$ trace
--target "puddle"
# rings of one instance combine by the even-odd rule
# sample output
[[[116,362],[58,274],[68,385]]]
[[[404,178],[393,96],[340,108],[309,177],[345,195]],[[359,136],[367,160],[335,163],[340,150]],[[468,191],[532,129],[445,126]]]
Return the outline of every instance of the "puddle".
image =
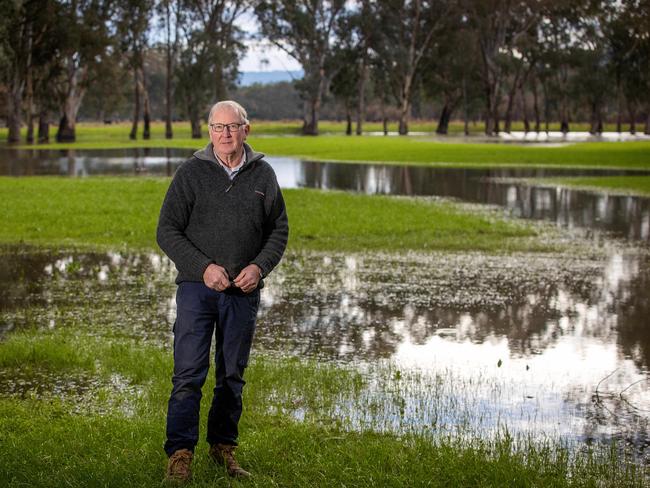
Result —
[[[605,443],[616,440],[633,445],[641,456],[646,456],[649,412],[650,331],[646,325],[650,310],[650,255],[645,251],[614,245],[590,255],[502,255],[432,253],[374,254],[290,253],[269,279],[263,292],[255,350],[290,356],[307,357],[360,368],[368,379],[368,386],[357,399],[341,398],[329,414],[356,427],[399,432],[416,430],[490,438],[507,424],[510,434],[537,439],[554,438],[578,447],[592,442]],[[159,254],[75,253],[4,247],[0,264],[0,337],[24,327],[70,327],[171,347],[171,329],[175,314],[174,266]],[[38,390],[38,377],[33,385],[0,382],[0,394]],[[61,386],[71,396],[83,380]],[[296,406],[290,413],[299,417],[306,412]]]
[[[607,195],[594,192],[545,185],[535,186],[530,180],[536,178],[563,176],[599,176],[646,174],[650,172],[543,169],[460,169],[302,161],[294,158],[268,157],[269,162],[275,169],[280,185],[284,188],[311,188],[353,191],[369,194],[436,196],[501,207],[510,215],[521,218],[549,221],[564,229],[570,229],[580,236],[599,240],[606,236],[650,242],[650,197]],[[191,154],[192,150],[150,149],[104,151],[62,151],[0,150],[0,174],[17,176],[48,175],[90,176],[97,175],[132,175],[171,176],[180,163]]]
[[[127,417],[135,416],[135,408],[134,401],[143,395],[143,389],[131,384],[127,379],[118,374],[112,374],[108,379],[99,379],[87,373],[67,371],[64,376],[51,373],[47,371],[32,371],[27,372],[19,368],[2,368],[0,372],[0,395],[20,399],[35,398],[46,400],[58,399],[69,403],[72,407],[70,412],[76,414],[97,414],[102,415],[118,413]]]

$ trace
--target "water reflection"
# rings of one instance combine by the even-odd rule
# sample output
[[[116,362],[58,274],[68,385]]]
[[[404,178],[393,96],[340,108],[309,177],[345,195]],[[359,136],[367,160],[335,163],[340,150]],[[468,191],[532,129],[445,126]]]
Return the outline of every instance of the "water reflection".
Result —
[[[52,175],[82,177],[96,175],[144,175],[171,176],[180,163],[187,159],[195,151],[187,149],[160,148],[156,149],[144,148],[132,149],[88,150],[56,150],[22,149],[0,150],[0,175],[21,176]]]
[[[516,217],[550,221],[584,236],[601,239],[604,234],[622,238],[650,242],[650,198],[631,196],[609,195],[558,187],[538,186],[523,183],[519,180],[558,176],[575,176],[635,174],[648,174],[647,172],[509,168],[495,169],[460,169],[302,161],[292,158],[270,157],[269,161],[276,171],[280,185],[284,188],[311,188],[353,191],[371,194],[380,194],[448,197],[470,202],[500,206]],[[38,151],[34,150],[0,151],[0,173],[19,176],[46,174],[77,176],[89,176],[102,174],[171,176],[180,163],[191,154],[193,150],[149,149],[104,151]]]
[[[395,380],[391,390],[380,376],[364,395],[368,404],[382,405],[372,414],[354,406],[339,412],[361,425],[394,429],[435,427],[438,432],[454,431],[461,425],[474,435],[490,435],[506,424],[512,433],[536,436],[558,436],[568,442],[624,440],[645,453],[650,403],[648,390],[650,347],[647,319],[650,314],[650,257],[644,252],[612,247],[605,258],[556,255],[489,256],[478,254],[355,254],[291,253],[269,278],[263,294],[255,348],[263,350],[353,364],[369,370],[382,363],[404,373],[421,375],[419,381]],[[82,327],[94,332],[170,346],[172,321],[175,315],[173,266],[158,254],[33,252],[25,248],[3,248],[0,264],[0,327],[3,335],[22,327]]]

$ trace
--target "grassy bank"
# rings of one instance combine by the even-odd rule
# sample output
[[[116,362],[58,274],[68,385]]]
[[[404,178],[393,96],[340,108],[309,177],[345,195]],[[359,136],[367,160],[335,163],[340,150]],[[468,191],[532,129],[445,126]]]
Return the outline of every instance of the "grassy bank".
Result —
[[[131,129],[131,122],[120,122],[109,124],[86,122],[82,122],[77,125],[77,135],[86,140],[107,138],[127,140]],[[258,120],[253,119],[251,122],[254,129],[254,133],[262,135],[301,135],[302,125],[302,120],[280,120],[276,121]],[[345,134],[346,126],[346,121],[336,121],[324,120],[319,122],[319,130],[321,134]],[[409,131],[414,132],[421,132],[434,133],[437,128],[437,121],[414,119],[409,125]],[[178,139],[191,139],[191,129],[188,121],[173,122],[173,136]],[[151,124],[151,139],[163,139],[165,135],[165,126],[163,122],[155,121]],[[451,121],[449,127],[449,135],[464,135],[464,124],[460,121]],[[383,124],[379,122],[366,122],[363,126],[364,132],[369,133],[383,132]],[[484,135],[484,123],[473,123],[469,125],[470,135]],[[589,123],[576,123],[571,125],[571,132],[587,132],[589,128]],[[390,121],[387,126],[389,132],[398,132],[398,121]],[[554,132],[561,131],[559,122],[549,123],[549,131]],[[522,122],[513,122],[512,131],[523,131],[524,127]],[[0,141],[6,141],[8,130],[5,126],[0,131]],[[604,131],[611,132],[616,131],[616,124],[605,124]],[[207,125],[203,119],[202,124],[203,131],[207,134]],[[51,126],[51,137],[55,136],[56,126]],[[21,137],[25,138],[28,129],[23,128]],[[142,125],[139,125],[138,138],[142,133]]]
[[[545,250],[549,244],[542,239],[530,239],[538,232],[526,224],[509,221],[487,214],[471,212],[458,205],[422,199],[359,195],[340,192],[322,192],[315,190],[284,190],[290,222],[290,248],[298,249],[352,251],[357,250],[479,250],[488,251]],[[23,242],[37,245],[125,247],[156,249],[155,232],[159,209],[170,179],[130,178],[106,178],[76,179],[53,177],[15,178],[2,177],[0,181],[0,210],[4,218],[0,230],[0,242],[9,243]]]
[[[537,184],[540,182],[544,184],[565,186],[594,191],[616,194],[650,196],[650,176],[614,176],[612,177],[586,177],[564,178],[547,178],[534,182]]]
[[[324,135],[317,137],[285,137],[277,134],[292,134],[280,123],[266,123],[255,126],[249,141],[256,149],[273,156],[289,156],[326,161],[378,162],[396,164],[448,165],[457,167],[490,166],[545,166],[650,169],[650,141],[618,143],[578,143],[562,147],[542,147],[495,143],[439,142],[422,137],[391,137]],[[96,149],[148,147],[154,148],[169,147],[194,149],[203,146],[207,141],[207,132],[201,140],[191,139],[185,127],[180,125],[174,140],[165,140],[161,124],[155,124],[151,140],[128,140],[128,130],[122,125],[115,126],[83,125],[78,126],[78,142],[71,144],[52,144],[30,146],[39,149],[62,149],[67,148]]]
[[[319,413],[335,407],[342,397],[355,399],[366,381],[360,373],[344,367],[293,359],[278,359],[257,354],[248,370],[244,415],[242,419],[239,458],[244,467],[256,475],[251,480],[233,485],[268,487],[273,486],[317,487],[418,486],[440,487],[459,486],[644,486],[643,470],[606,453],[572,455],[560,446],[515,445],[509,437],[472,443],[420,435],[396,435],[354,430]],[[0,482],[1,486],[139,487],[160,486],[166,460],[162,450],[166,402],[170,387],[171,351],[139,344],[115,337],[104,337],[62,329],[53,331],[29,330],[13,334],[0,345],[1,388],[5,389],[10,378],[23,377],[23,385],[0,399]],[[221,468],[214,467],[207,458],[205,441],[201,440],[195,460],[193,486],[233,486]],[[57,388],[37,393],[28,386],[31,373],[45,374]],[[202,426],[204,426],[210,395],[205,395],[202,404]],[[213,380],[209,379],[204,391],[209,391]],[[94,378],[89,385],[83,378]],[[303,420],[295,420],[299,412]]]

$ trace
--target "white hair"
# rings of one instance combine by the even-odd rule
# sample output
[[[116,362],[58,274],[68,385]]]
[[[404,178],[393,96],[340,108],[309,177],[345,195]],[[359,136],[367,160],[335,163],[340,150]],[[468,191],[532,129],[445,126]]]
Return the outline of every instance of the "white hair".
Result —
[[[212,123],[212,118],[215,112],[220,109],[227,107],[231,109],[238,114],[240,118],[242,123],[249,124],[249,121],[247,117],[247,113],[245,109],[238,103],[234,101],[230,100],[216,102],[212,107],[209,113],[208,119],[208,123]]]

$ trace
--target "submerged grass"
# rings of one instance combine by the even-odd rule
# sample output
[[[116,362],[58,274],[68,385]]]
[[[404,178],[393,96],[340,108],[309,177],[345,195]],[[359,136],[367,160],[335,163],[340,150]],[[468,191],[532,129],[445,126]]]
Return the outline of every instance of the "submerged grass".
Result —
[[[266,123],[253,126],[253,131],[249,140],[255,149],[272,156],[291,156],[326,161],[377,162],[395,164],[443,165],[459,167],[512,166],[530,166],[650,169],[650,141],[622,142],[588,142],[559,147],[548,147],[497,143],[439,142],[422,137],[392,137],[323,135],[316,137],[285,137],[292,131],[283,132],[282,123]],[[128,137],[128,130],[123,124],[116,126],[86,125],[80,124],[78,128],[78,142],[67,144],[55,143],[31,146],[22,146],[38,149],[100,149],[146,147],[155,148],[166,147],[195,149],[207,143],[207,132],[202,140],[190,139],[187,127],[179,124],[176,139],[164,140],[162,124],[154,124],[152,139],[131,141]]]
[[[244,467],[254,472],[254,479],[233,485],[318,487],[345,486],[497,486],[643,486],[647,474],[642,467],[626,463],[617,453],[591,453],[571,454],[561,446],[529,444],[518,448],[507,433],[491,441],[466,442],[452,438],[409,434],[403,435],[351,429],[349,425],[314,412],[335,408],[342,398],[357,399],[365,380],[362,374],[350,368],[304,360],[256,355],[248,370],[239,458]],[[13,369],[25,367],[44,370],[54,377],[83,372],[106,378],[118,374],[128,383],[137,386],[137,390],[114,390],[81,398],[16,394],[0,399],[0,485],[5,486],[75,486],[160,486],[166,460],[163,452],[165,408],[172,365],[171,352],[163,348],[139,345],[133,341],[96,336],[60,329],[52,331],[28,330],[13,334],[0,345],[0,366],[6,379]],[[206,454],[207,447],[202,440],[195,457],[193,486],[233,486],[221,468],[211,465]],[[92,409],[93,402],[111,405],[130,404],[130,409]],[[205,421],[210,394],[202,400],[202,427]],[[292,413],[299,409],[305,413],[301,418]],[[209,393],[213,379],[203,389]]]
[[[504,220],[493,215],[472,213],[455,204],[415,198],[395,198],[301,189],[284,191],[290,220],[290,247],[296,249],[329,250],[400,250],[419,249],[509,251],[548,250],[549,243],[533,239],[538,234],[531,225]],[[4,219],[0,229],[0,242],[66,246],[120,246],[155,249],[155,230],[159,209],[170,179],[134,178],[109,178],[75,179],[52,177],[16,178],[2,177],[0,181],[0,192],[3,196],[0,207]]]

